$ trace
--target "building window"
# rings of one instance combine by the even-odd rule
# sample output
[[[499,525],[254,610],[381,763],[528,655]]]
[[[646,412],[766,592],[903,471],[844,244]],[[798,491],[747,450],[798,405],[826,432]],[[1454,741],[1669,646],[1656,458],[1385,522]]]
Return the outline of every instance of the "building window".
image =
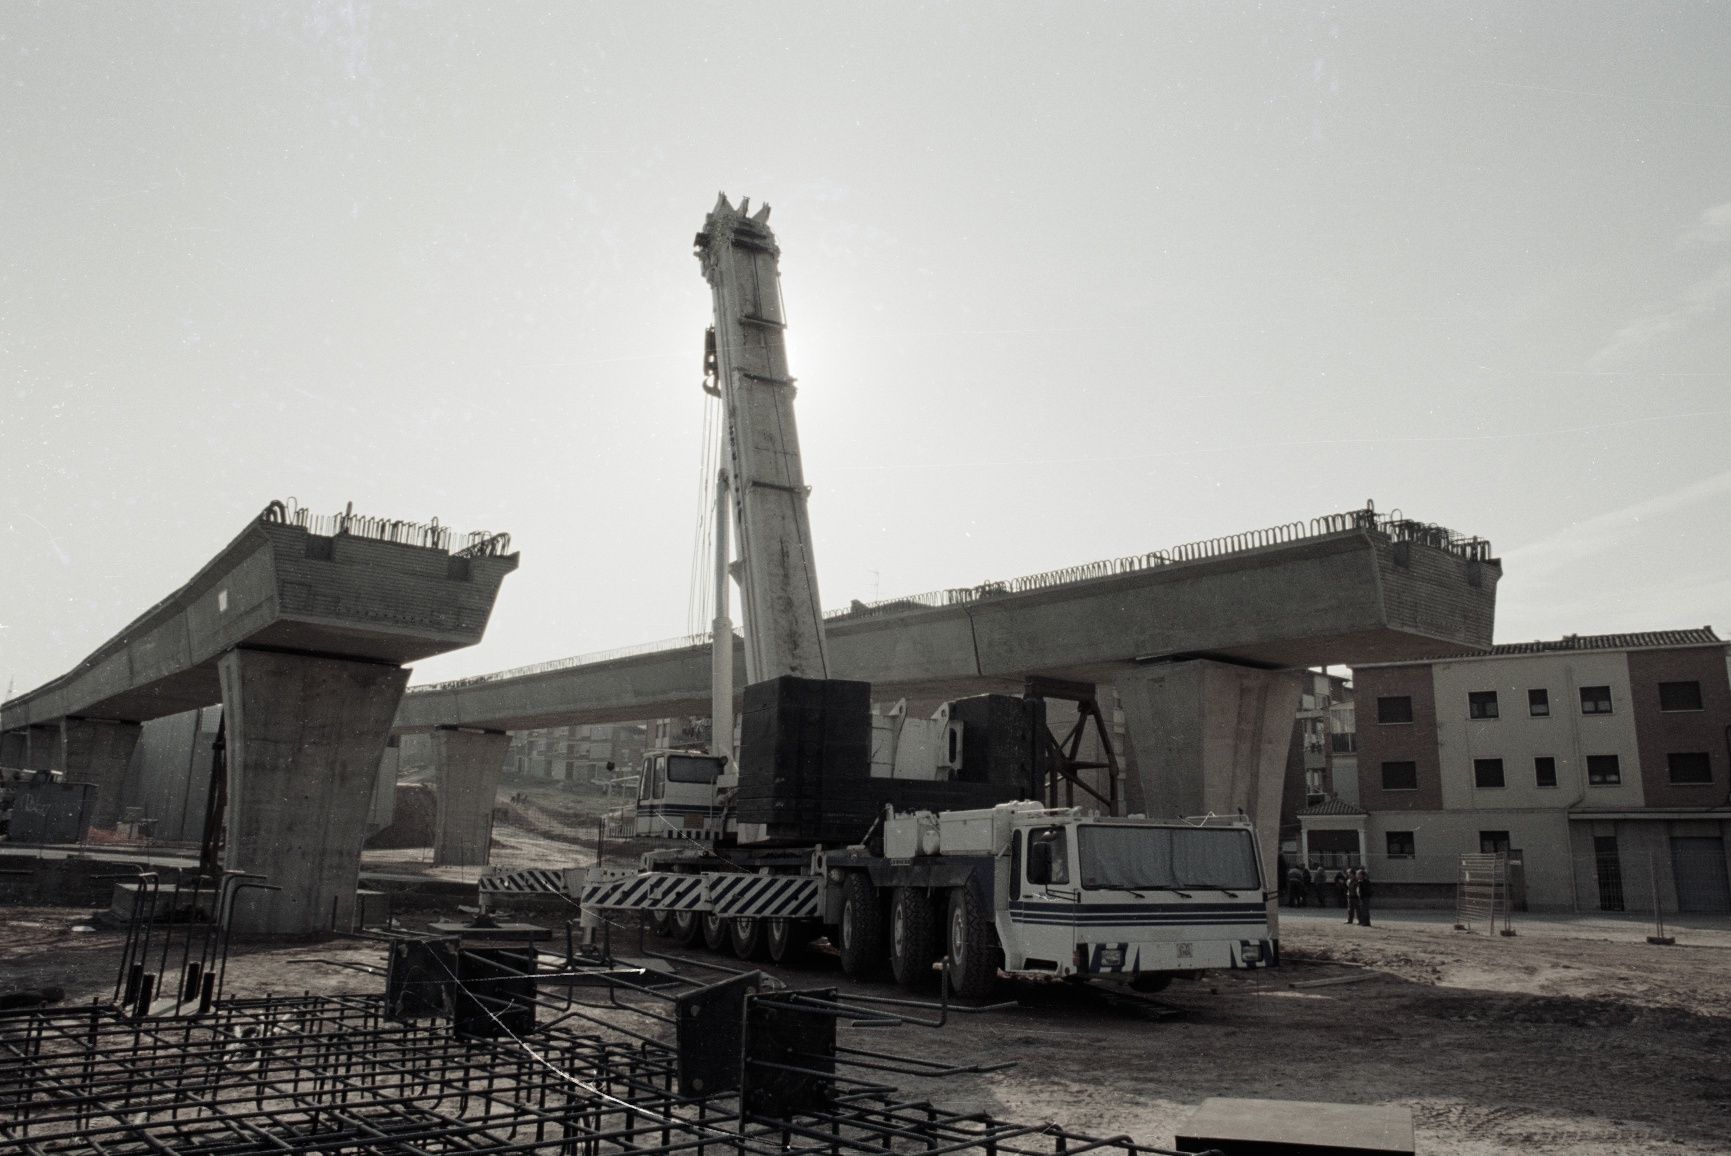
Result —
[[[1503,760],[1499,758],[1482,758],[1473,760],[1475,786],[1480,789],[1501,788],[1505,786]]]
[[[1498,710],[1497,693],[1493,691],[1469,693],[1469,717],[1475,719],[1494,719],[1499,717]]]
[[[1382,782],[1382,790],[1389,791],[1417,790],[1416,761],[1386,761],[1381,764]]]
[[[1414,832],[1408,831],[1388,831],[1386,835],[1386,849],[1387,857],[1391,859],[1410,859],[1415,857],[1415,849]]]
[[[1667,712],[1676,711],[1703,711],[1703,703],[1699,681],[1678,681],[1658,683],[1660,703],[1660,709]]]
[[[1378,724],[1409,723],[1413,721],[1412,701],[1410,696],[1389,696],[1377,698]]]
[[[1556,764],[1554,757],[1540,756],[1534,758],[1535,778],[1536,786],[1542,788],[1555,788],[1557,784]]]
[[[1581,709],[1582,715],[1603,714],[1613,713],[1610,686],[1585,686],[1580,689]]]
[[[1510,852],[1511,844],[1509,832],[1505,831],[1479,831],[1480,851],[1484,854],[1506,854]]]
[[[1672,752],[1667,755],[1670,783],[1674,785],[1694,785],[1711,784],[1713,780],[1709,755],[1705,752]]]
[[[1531,717],[1548,717],[1550,713],[1548,699],[1548,690],[1542,689],[1528,689],[1529,713]]]
[[[1620,783],[1620,767],[1618,755],[1590,755],[1586,757],[1589,785],[1614,785]]]

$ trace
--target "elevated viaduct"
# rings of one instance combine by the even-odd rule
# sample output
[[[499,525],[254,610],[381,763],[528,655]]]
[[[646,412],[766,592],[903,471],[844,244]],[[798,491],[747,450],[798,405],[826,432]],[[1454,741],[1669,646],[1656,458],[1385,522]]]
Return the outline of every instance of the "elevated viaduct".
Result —
[[[946,698],[999,690],[1019,692],[1028,676],[1048,676],[1116,686],[1140,772],[1125,785],[1130,808],[1158,815],[1244,811],[1277,827],[1280,790],[1298,693],[1297,667],[1478,651],[1491,643],[1496,586],[1502,571],[1487,542],[1369,508],[1148,554],[833,613],[826,625],[833,674],[873,682],[875,699]],[[699,640],[594,660],[567,660],[409,689],[396,715],[395,732],[435,732],[434,761],[442,783],[459,783],[483,811],[497,784],[511,730],[710,713],[710,642]]]
[[[122,777],[143,721],[222,702],[226,738],[225,868],[260,874],[279,891],[250,893],[235,925],[273,933],[306,934],[352,911],[363,828],[374,777],[409,675],[405,664],[479,642],[503,578],[518,566],[505,535],[476,534],[453,552],[448,528],[345,515],[319,518],[274,502],[186,584],[155,605],[67,673],[0,706],[0,766],[59,770],[69,780],[96,784],[94,826],[114,825]]]

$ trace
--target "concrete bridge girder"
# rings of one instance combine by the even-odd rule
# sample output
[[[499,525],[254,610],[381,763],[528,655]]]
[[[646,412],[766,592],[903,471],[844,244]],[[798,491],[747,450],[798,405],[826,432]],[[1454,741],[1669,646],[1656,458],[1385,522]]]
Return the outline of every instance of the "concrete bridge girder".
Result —
[[[952,698],[992,691],[1017,691],[1030,674],[1107,683],[1154,660],[1208,657],[1253,668],[1276,669],[1470,652],[1490,645],[1498,566],[1418,543],[1396,543],[1365,531],[1347,531],[1276,546],[945,606],[832,619],[827,626],[833,675],[870,681],[880,699]],[[710,647],[706,644],[410,692],[394,727],[400,734],[456,726],[513,730],[709,713]],[[744,650],[735,642],[736,670]]]

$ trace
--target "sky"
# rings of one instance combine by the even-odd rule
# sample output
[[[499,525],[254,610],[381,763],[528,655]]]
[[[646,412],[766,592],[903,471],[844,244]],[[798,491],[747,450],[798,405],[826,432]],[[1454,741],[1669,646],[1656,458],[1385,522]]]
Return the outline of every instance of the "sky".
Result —
[[[1709,3],[872,4],[144,3],[0,6],[0,684],[19,694],[63,672],[192,575],[271,500],[511,533],[521,556],[481,645],[417,664],[419,682],[663,639],[708,626],[690,615],[705,420],[699,361],[711,302],[690,242],[719,191],[773,206],[823,602],[831,606],[998,579],[1376,504],[1490,539],[1504,562],[1496,640],[1731,623],[1731,6]]]

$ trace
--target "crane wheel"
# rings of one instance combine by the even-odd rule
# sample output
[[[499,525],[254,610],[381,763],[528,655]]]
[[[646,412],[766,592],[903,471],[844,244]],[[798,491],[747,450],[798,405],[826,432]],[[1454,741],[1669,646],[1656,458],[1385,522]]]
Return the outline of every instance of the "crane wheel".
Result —
[[[883,957],[883,914],[881,894],[864,873],[856,872],[849,875],[844,885],[839,940],[842,971],[851,978],[866,978],[881,968]]]
[[[813,936],[812,926],[808,921],[783,918],[765,919],[766,927],[765,937],[769,960],[775,964],[793,966],[801,960]]]
[[[686,910],[671,912],[671,936],[679,946],[688,948],[693,946],[700,940],[702,933],[702,919],[699,912]]]
[[[929,891],[923,888],[903,887],[896,890],[890,918],[890,960],[895,979],[901,985],[912,988],[925,986],[932,978],[932,964],[937,954],[937,929],[933,903]]]
[[[989,914],[971,889],[965,886],[953,889],[950,896],[946,926],[946,944],[949,961],[945,977],[953,993],[964,998],[982,998],[990,994],[996,981],[1001,952]]]
[[[730,938],[729,922],[712,911],[702,912],[701,920],[702,936],[705,945],[709,950],[719,952],[728,949]]]
[[[735,917],[727,921],[730,930],[729,937],[732,951],[739,960],[749,961],[761,959],[765,954],[765,920],[757,917]]]
[[[664,909],[657,909],[650,912],[651,925],[655,934],[662,937],[671,937],[673,933],[673,913]]]

